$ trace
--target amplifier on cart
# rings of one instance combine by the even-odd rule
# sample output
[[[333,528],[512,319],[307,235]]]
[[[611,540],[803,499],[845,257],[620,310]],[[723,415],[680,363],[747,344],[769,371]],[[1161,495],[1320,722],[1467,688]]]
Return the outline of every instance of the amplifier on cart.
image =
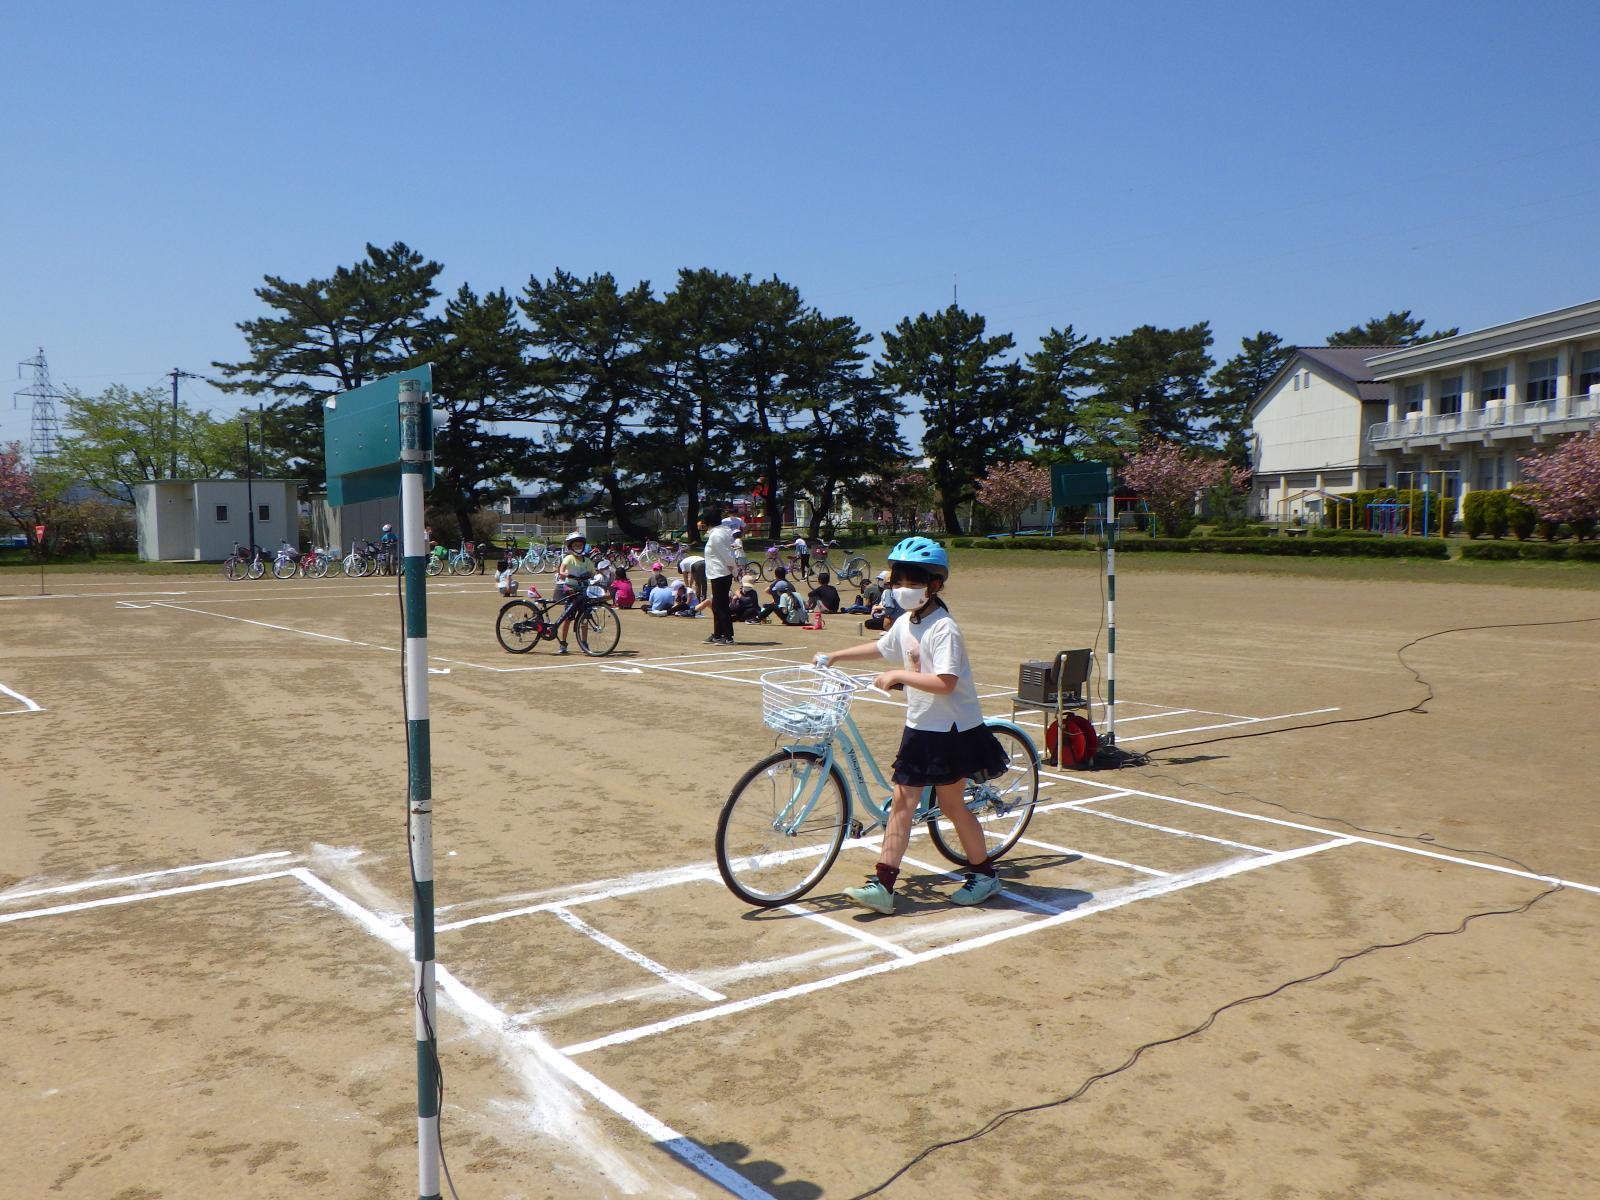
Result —
[[[1020,664],[1017,694],[1019,700],[1048,704],[1081,704],[1083,687],[1089,676],[1092,651],[1088,649],[1062,651],[1053,661],[1029,661]]]

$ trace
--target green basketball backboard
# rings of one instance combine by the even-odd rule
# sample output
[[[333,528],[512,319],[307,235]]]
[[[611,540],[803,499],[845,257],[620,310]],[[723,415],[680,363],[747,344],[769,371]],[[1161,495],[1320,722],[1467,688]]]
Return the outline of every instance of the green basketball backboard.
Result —
[[[333,507],[399,495],[400,451],[399,382],[407,379],[419,381],[424,396],[431,394],[431,363],[388,376],[338,395],[324,407],[324,433],[329,505]],[[432,489],[434,477],[431,455],[433,440],[431,408],[424,407],[422,445],[430,454],[424,477],[424,490]]]
[[[1051,464],[1052,505],[1057,508],[1082,507],[1104,503],[1110,489],[1111,473],[1108,464],[1096,462],[1073,462]]]

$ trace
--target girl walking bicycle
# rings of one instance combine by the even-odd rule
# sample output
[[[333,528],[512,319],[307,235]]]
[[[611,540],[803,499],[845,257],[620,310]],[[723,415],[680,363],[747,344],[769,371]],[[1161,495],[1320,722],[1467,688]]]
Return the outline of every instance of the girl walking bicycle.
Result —
[[[1001,889],[980,822],[963,801],[969,779],[979,783],[1004,775],[1011,765],[1007,751],[984,721],[961,631],[941,597],[950,572],[948,554],[942,545],[920,536],[903,539],[889,552],[890,585],[904,612],[879,639],[814,659],[819,667],[880,657],[897,666],[876,676],[872,685],[883,690],[907,689],[906,726],[892,772],[894,796],[875,873],[864,885],[843,889],[848,900],[886,915],[895,911],[895,886],[908,845],[914,815],[924,789],[931,787],[943,815],[956,832],[968,861],[964,884],[950,896],[956,904],[975,905],[991,898]]]

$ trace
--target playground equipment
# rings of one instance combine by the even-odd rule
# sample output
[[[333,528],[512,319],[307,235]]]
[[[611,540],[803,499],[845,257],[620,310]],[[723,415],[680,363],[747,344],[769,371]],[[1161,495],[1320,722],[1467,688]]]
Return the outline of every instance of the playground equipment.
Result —
[[[1370,503],[1366,505],[1368,529],[1386,536],[1404,536],[1410,532],[1411,505],[1407,504],[1388,502],[1382,503]]]

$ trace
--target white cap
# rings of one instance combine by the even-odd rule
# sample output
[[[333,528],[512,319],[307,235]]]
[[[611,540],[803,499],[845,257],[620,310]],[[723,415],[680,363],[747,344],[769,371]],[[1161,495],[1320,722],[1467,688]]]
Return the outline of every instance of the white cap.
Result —
[[[683,579],[679,578],[671,581],[669,585],[670,589],[675,590],[682,589],[686,586]]]
[[[880,571],[876,577],[880,581],[887,581],[891,578],[889,570],[885,569],[885,570]]]

